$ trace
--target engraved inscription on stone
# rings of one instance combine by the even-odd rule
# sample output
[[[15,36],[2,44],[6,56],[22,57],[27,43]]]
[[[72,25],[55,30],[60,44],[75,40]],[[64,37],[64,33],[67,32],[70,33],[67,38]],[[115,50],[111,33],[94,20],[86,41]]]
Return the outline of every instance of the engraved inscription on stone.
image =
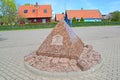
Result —
[[[51,45],[63,45],[63,36],[62,36],[58,34],[54,36],[53,35]]]

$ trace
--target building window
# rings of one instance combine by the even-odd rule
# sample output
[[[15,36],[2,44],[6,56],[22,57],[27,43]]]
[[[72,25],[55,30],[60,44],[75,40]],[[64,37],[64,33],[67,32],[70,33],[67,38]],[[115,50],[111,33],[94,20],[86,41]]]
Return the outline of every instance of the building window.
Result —
[[[28,13],[28,10],[24,10],[24,13]]]
[[[32,11],[34,14],[35,10],[35,9],[33,9]]]
[[[44,9],[44,13],[47,13],[47,11],[48,10]]]

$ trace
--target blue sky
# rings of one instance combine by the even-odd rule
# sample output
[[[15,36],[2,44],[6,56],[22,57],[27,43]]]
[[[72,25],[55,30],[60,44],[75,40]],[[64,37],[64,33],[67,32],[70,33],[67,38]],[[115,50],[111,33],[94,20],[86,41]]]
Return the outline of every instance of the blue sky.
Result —
[[[52,6],[53,14],[65,12],[63,11],[67,10],[72,10],[70,9],[74,10],[78,10],[82,8],[85,9],[99,9],[102,14],[107,14],[114,11],[119,10],[120,12],[120,0],[15,0],[18,6],[19,5],[23,5],[27,3],[34,4],[37,2],[40,4],[51,4]]]

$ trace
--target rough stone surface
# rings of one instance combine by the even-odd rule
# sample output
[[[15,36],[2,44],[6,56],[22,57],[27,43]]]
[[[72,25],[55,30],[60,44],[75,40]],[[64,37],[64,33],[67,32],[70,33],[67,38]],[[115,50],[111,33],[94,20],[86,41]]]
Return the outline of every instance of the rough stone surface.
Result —
[[[85,71],[89,69],[94,65],[95,65],[99,62],[101,58],[100,54],[94,51],[92,46],[88,45],[84,45],[84,44],[80,39],[72,30],[67,24],[65,21],[60,21],[55,27],[49,35],[41,45],[38,50],[34,53],[27,56],[25,56],[25,61],[29,63],[32,66],[38,69],[45,71],[62,72],[67,72],[80,70]],[[73,59],[73,64],[71,64],[71,59]]]
[[[99,53],[94,51],[92,47],[93,46],[87,45],[85,46],[84,47],[83,52],[81,54],[79,59],[78,60],[74,59],[65,58],[55,57],[51,57],[39,55],[39,56],[34,53],[27,56],[25,56],[25,61],[27,62],[32,66],[36,68],[45,71],[43,70],[48,71],[51,72],[49,71],[56,72],[67,72],[80,70],[85,71],[89,69],[98,63],[99,63],[99,62],[101,58],[100,54]]]
[[[49,35],[41,45],[38,50],[34,53],[27,56],[25,56],[25,61],[29,63],[32,66],[38,69],[48,71],[53,71],[57,72],[58,71],[62,72],[69,71],[75,71],[80,69],[84,71],[89,69],[94,65],[98,63],[99,60],[100,62],[100,55],[95,52],[92,47],[93,46],[86,45],[85,47],[84,44],[80,39],[72,30],[67,24],[65,21],[60,21],[55,27]],[[70,61],[70,59],[75,59],[75,62],[77,62],[73,65],[69,63]],[[50,56],[50,60],[48,59]]]
[[[80,39],[72,30],[67,24],[65,21],[60,21],[55,27],[52,31],[40,46],[38,50],[36,52],[37,55],[49,56],[56,57],[70,58],[71,60],[71,58],[76,59],[78,59],[80,55],[83,50],[84,44]]]
[[[75,59],[71,59],[71,60],[68,58],[51,57],[43,56],[39,55],[41,56],[31,57],[31,56],[36,54],[34,53],[32,54],[31,54],[25,57],[25,61],[26,61],[32,66],[38,69],[47,71],[62,72],[66,72],[67,70],[67,72],[71,71],[75,71],[79,69],[77,65],[76,66],[77,62]],[[40,57],[43,57],[39,60],[40,59],[36,59]],[[32,57],[31,58],[31,59],[28,58]]]
[[[93,66],[100,62],[101,58],[101,55],[97,52],[94,51],[91,45],[86,45],[83,50],[83,51],[80,56],[80,57],[77,61],[77,63],[81,70],[84,71],[89,69]]]

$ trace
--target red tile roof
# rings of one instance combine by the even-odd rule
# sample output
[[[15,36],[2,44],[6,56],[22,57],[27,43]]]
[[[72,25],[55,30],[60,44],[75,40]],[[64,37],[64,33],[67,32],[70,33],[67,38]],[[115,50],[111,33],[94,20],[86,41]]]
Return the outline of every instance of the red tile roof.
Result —
[[[102,16],[99,10],[68,10],[66,11],[68,18],[68,19],[72,19],[74,17],[79,18],[83,17],[84,18],[102,18]]]
[[[19,16],[21,16],[25,18],[43,18],[46,17],[44,18],[48,17],[52,17],[52,12],[51,5],[38,5],[38,7],[37,7],[34,5],[30,5],[28,6],[20,6],[18,12]],[[24,13],[24,10],[28,10],[28,12],[26,13]],[[33,10],[34,10],[34,11],[33,12]],[[44,12],[44,10],[45,10],[45,11]]]
[[[63,14],[57,14],[55,15],[56,21],[59,21],[64,18],[65,15]]]

